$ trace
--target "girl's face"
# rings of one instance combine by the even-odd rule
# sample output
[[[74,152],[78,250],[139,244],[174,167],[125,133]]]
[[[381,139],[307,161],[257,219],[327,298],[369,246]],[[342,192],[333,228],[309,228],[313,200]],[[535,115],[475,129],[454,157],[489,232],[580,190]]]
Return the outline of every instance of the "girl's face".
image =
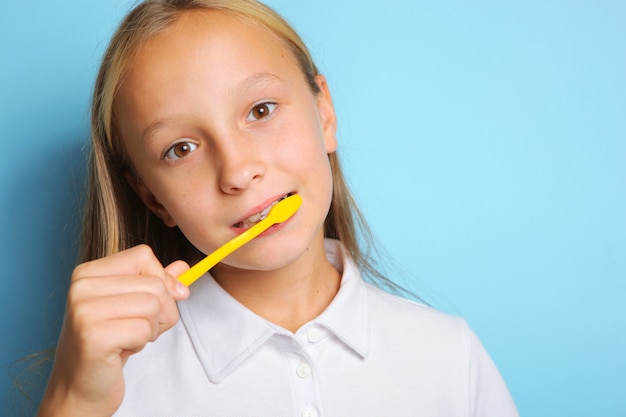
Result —
[[[323,224],[329,208],[332,194],[332,179],[327,154],[336,150],[336,119],[328,90],[323,77],[317,77],[322,93],[313,94],[291,52],[269,31],[238,17],[216,11],[192,11],[183,13],[177,22],[142,45],[133,59],[115,102],[115,112],[118,128],[135,170],[129,180],[148,207],[170,226],[177,225],[197,248],[208,254],[252,225],[255,215],[289,193],[299,193],[303,199],[303,206],[289,221],[274,227],[227,258],[224,262],[237,269],[271,270],[283,267],[294,261],[323,236]]]

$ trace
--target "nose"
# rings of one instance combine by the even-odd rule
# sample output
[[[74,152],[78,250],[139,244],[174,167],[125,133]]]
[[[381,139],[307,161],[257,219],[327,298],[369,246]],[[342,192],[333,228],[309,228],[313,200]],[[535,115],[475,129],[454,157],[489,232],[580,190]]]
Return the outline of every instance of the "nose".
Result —
[[[247,189],[253,184],[261,181],[265,174],[266,168],[261,156],[257,150],[248,143],[240,143],[238,144],[232,143],[224,147],[223,151],[220,156],[220,174],[219,181],[221,190],[225,193],[230,194],[237,194]]]

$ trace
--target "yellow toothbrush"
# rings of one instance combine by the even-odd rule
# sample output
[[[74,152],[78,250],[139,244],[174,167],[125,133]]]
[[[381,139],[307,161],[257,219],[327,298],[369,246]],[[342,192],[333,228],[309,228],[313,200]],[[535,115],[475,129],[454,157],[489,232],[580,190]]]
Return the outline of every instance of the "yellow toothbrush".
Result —
[[[189,286],[219,262],[231,253],[251,240],[275,224],[284,222],[288,219],[298,210],[302,203],[302,199],[297,193],[281,200],[272,207],[265,218],[244,232],[229,241],[197,263],[192,267],[177,278],[184,285]]]

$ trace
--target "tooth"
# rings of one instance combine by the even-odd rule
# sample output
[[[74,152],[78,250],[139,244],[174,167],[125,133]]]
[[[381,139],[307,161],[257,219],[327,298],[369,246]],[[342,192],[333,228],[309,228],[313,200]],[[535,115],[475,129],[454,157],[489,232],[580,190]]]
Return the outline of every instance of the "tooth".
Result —
[[[292,195],[292,192],[281,198],[277,201],[275,201],[259,213],[254,214],[249,217],[242,222],[241,223],[241,227],[246,228],[246,229],[251,227],[260,221],[265,219],[268,215],[273,206],[284,199]]]
[[[254,223],[258,222],[261,218],[262,217],[262,213],[256,213],[246,219],[249,222]]]
[[[259,214],[262,216],[260,218],[261,220],[266,218],[273,206],[277,204],[277,202],[274,202],[271,204]]]

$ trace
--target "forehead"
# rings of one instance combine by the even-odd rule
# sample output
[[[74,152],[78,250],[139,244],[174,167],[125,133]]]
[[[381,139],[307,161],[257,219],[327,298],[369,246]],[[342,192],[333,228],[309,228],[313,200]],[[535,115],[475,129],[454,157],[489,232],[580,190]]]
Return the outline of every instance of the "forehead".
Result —
[[[142,84],[167,82],[174,75],[179,76],[183,73],[191,79],[195,76],[211,77],[218,81],[222,78],[232,81],[238,77],[248,77],[250,72],[261,73],[274,73],[278,76],[296,69],[304,77],[295,57],[285,41],[265,26],[246,17],[225,11],[196,9],[182,12],[174,23],[150,38],[140,45],[126,64],[125,76],[119,91],[125,91],[125,85],[132,84],[134,89],[140,88]]]
[[[237,68],[228,67],[233,61],[237,66],[255,64],[259,65],[296,63],[296,59],[285,41],[272,31],[260,23],[244,16],[225,11],[205,9],[195,9],[182,12],[172,24],[140,45],[127,64],[127,74],[132,75],[133,70],[140,68],[145,71],[146,67],[203,64],[214,64],[217,70],[231,71]]]
[[[284,41],[267,28],[249,19],[230,13],[211,10],[195,10],[182,13],[175,22],[143,43],[129,61],[114,102],[118,131],[126,143],[129,139],[145,137],[146,128],[161,120],[171,119],[186,114],[197,114],[198,110],[232,105],[238,97],[243,97],[263,86],[279,86],[285,91],[309,91],[306,79],[294,55]]]

